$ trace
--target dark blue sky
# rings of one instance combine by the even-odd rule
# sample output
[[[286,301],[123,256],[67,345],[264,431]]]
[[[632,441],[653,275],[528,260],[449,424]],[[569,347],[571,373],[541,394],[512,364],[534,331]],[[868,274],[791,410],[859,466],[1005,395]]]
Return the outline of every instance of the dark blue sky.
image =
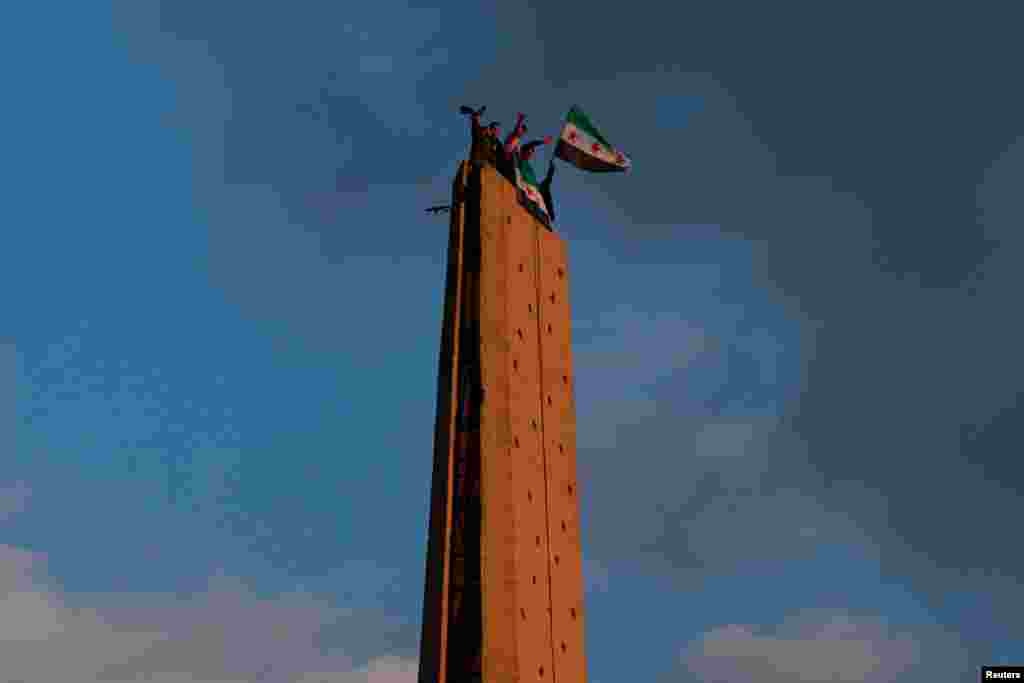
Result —
[[[969,681],[984,662],[1024,662],[1024,561],[1019,542],[1024,421],[1020,262],[1024,245],[1024,104],[1019,10],[944,8],[931,3],[828,5],[744,3],[721,8],[663,3],[428,5],[405,3],[77,1],[8,8],[0,27],[4,102],[0,273],[0,674],[25,683],[137,680],[395,683],[415,680],[446,227],[421,209],[444,200],[468,139],[458,104],[483,104],[508,127],[520,109],[530,115],[532,132],[555,134],[567,107],[578,102],[635,163],[629,176],[592,177],[561,165],[554,189],[561,229],[570,241],[591,681]]]

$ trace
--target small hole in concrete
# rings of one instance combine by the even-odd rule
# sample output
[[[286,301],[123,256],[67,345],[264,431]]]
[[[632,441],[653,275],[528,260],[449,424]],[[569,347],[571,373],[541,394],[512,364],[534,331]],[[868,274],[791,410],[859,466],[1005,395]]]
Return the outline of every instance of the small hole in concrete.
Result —
[[[511,218],[512,217],[508,216],[506,218],[506,223],[509,224],[511,223]]]
[[[567,530],[567,525],[565,521],[562,521],[561,524],[561,528],[563,532],[566,532]]]
[[[535,542],[537,546],[540,546],[541,542],[540,536],[536,536],[535,538]]]
[[[567,375],[563,375],[562,378],[563,384],[567,385],[568,383],[568,377]]]
[[[577,619],[576,618],[576,609],[574,608],[570,608],[570,615],[573,620]]]
[[[533,312],[533,308],[532,304],[528,304],[528,312]]]
[[[547,402],[548,406],[551,406],[552,404],[552,398],[549,394],[547,397]]]
[[[570,483],[567,487],[568,493],[571,497],[573,493],[573,485],[571,484]]]
[[[539,677],[543,677],[544,675],[544,667],[542,666],[538,668],[538,671]]]
[[[563,278],[565,273],[563,268],[559,267],[557,270],[557,275],[559,279]]]
[[[527,497],[528,501],[532,502],[533,499],[531,490],[527,492]]]
[[[552,304],[555,303],[556,299],[556,297],[555,293],[551,293],[549,297],[549,299]]]
[[[533,585],[536,585],[537,583],[537,578],[534,574],[534,576],[532,576],[532,581]]]
[[[518,361],[517,359],[513,359],[512,364],[513,370],[517,370],[518,368]]]
[[[520,340],[523,340],[524,336],[523,332],[521,328],[517,329],[517,335]]]
[[[520,610],[521,618],[525,620],[526,618],[526,612],[524,608],[520,608]]]
[[[560,563],[560,559],[558,555],[555,555],[554,557],[554,561],[556,565],[559,565]]]
[[[561,650],[564,654],[567,650],[567,646],[565,642],[563,640],[560,645]]]
[[[520,263],[518,267],[519,272],[524,272],[524,264],[522,263]]]
[[[514,447],[518,448],[520,446],[520,442],[518,438],[519,437],[514,437],[513,441]]]
[[[531,428],[535,430],[537,429],[537,423],[535,419],[531,419]]]
[[[553,329],[551,324],[548,324],[547,328],[547,332],[550,334],[552,333],[552,329]]]

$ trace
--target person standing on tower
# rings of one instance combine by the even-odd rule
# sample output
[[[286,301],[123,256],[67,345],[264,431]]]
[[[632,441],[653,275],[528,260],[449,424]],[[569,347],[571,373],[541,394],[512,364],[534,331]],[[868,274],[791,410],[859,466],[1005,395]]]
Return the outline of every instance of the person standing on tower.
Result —
[[[492,120],[485,129],[485,137],[488,154],[488,160],[496,166],[502,154],[502,145],[500,137],[500,123]]]
[[[527,129],[525,122],[525,114],[518,112],[514,128],[505,139],[503,146],[499,142],[496,163],[499,173],[505,177],[510,182],[515,183],[518,150],[520,142]]]
[[[470,158],[473,163],[482,163],[488,160],[489,153],[492,147],[487,139],[489,128],[485,128],[481,125],[480,118],[482,114],[487,110],[485,105],[476,110],[468,106],[463,105],[459,107],[460,114],[470,117],[471,127],[471,145]]]
[[[504,150],[507,157],[511,158],[518,150],[521,141],[527,130],[525,122],[526,115],[522,113],[517,113],[515,125],[505,140]]]

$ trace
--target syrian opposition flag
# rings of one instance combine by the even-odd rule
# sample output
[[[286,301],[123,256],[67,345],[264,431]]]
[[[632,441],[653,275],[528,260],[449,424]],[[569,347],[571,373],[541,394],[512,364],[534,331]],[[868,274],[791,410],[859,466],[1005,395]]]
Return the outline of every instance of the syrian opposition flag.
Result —
[[[516,173],[516,183],[520,190],[522,190],[528,200],[534,203],[546,217],[549,217],[549,213],[543,197],[538,187],[538,183],[531,165],[528,160],[521,159],[516,155],[517,160]]]
[[[628,171],[631,166],[630,160],[623,154],[615,149],[597,129],[583,111],[578,106],[573,106],[568,113],[559,141],[555,150],[555,156],[583,170],[594,172],[617,172]]]

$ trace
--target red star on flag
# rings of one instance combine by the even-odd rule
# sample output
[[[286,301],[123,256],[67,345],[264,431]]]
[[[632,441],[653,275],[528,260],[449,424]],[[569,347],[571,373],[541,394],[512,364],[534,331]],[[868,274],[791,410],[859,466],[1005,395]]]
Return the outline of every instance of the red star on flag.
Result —
[[[601,150],[601,146],[597,143],[595,143],[591,145],[592,152],[597,153]]]
[[[569,132],[568,138],[570,142],[574,142],[577,140],[578,136],[577,132],[574,130]]]

